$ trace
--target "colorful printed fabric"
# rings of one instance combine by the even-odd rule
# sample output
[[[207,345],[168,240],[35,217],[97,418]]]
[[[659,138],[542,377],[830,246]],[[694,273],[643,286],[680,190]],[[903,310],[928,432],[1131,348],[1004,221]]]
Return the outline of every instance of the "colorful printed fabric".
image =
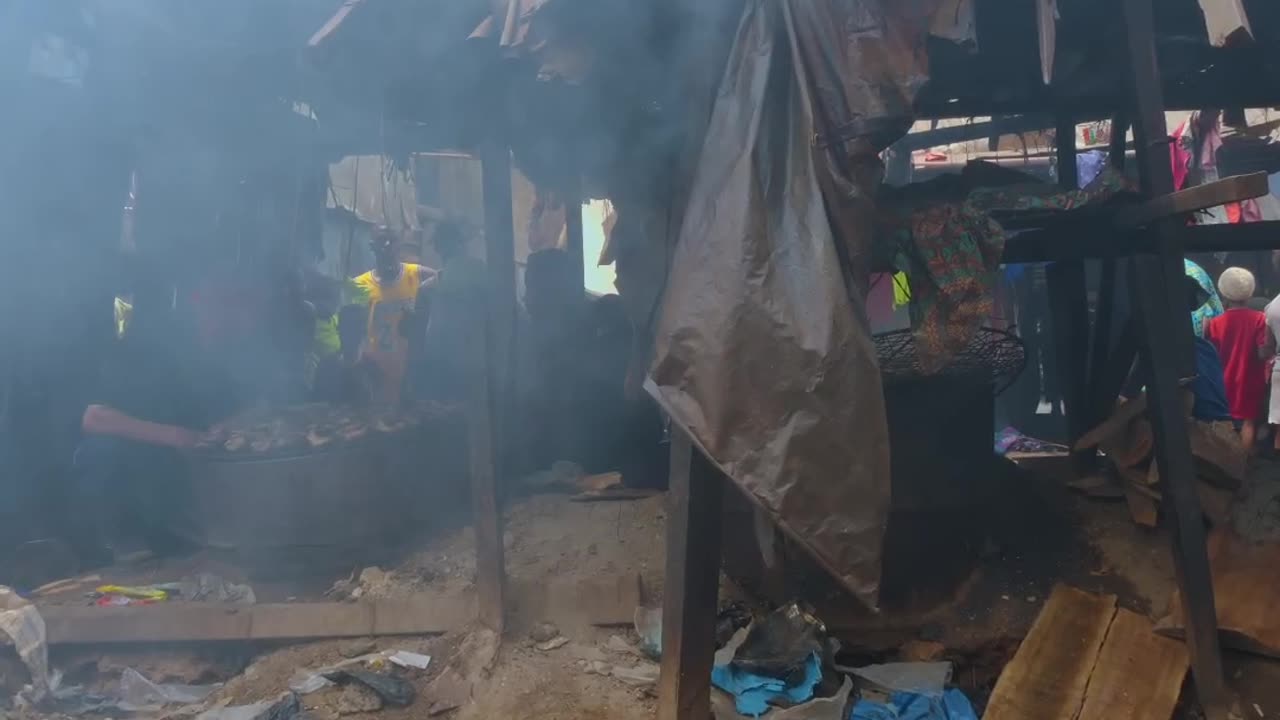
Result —
[[[1224,309],[1213,281],[1204,269],[1196,263],[1184,258],[1184,266],[1185,274],[1195,280],[1209,298],[1205,303],[1191,313],[1191,318],[1194,332],[1197,337],[1203,337],[1205,324],[1210,320],[1222,314]]]
[[[940,372],[958,354],[965,351],[982,324],[993,314],[996,277],[1007,236],[1003,227],[989,215],[993,211],[1066,211],[1111,198],[1128,187],[1125,178],[1113,168],[1106,168],[1085,189],[1067,190],[1040,184],[981,188],[971,191],[965,200],[921,205],[917,202],[903,206],[881,208],[879,241],[892,243],[896,267],[911,277],[911,316],[917,356],[924,373]]]

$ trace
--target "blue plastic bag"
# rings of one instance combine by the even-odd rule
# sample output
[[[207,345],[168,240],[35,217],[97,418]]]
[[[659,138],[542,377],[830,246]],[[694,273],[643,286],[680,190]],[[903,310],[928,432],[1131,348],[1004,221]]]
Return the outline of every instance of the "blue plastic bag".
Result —
[[[960,690],[952,689],[946,691],[942,696],[933,698],[915,693],[893,693],[887,705],[864,699],[858,701],[851,712],[851,720],[979,720],[966,696]]]

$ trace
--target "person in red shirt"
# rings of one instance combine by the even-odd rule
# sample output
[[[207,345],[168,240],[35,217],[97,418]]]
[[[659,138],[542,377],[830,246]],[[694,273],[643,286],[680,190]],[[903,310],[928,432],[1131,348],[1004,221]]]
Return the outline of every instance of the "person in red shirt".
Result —
[[[1222,361],[1227,398],[1232,417],[1241,425],[1241,438],[1247,452],[1252,453],[1257,434],[1257,420],[1265,393],[1266,377],[1265,360],[1269,350],[1268,332],[1264,313],[1246,307],[1255,290],[1255,279],[1251,272],[1238,266],[1224,270],[1218,281],[1219,292],[1227,309],[1222,315],[1205,322],[1205,336],[1217,349]]]

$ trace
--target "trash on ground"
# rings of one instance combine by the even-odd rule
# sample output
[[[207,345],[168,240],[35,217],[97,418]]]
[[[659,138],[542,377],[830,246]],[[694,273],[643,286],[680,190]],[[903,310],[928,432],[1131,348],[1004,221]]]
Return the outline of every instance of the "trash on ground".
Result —
[[[859,700],[853,708],[850,720],[979,720],[967,697],[958,689],[950,689],[936,697],[906,692],[897,692],[892,694],[887,701],[883,703],[864,698]]]
[[[384,705],[383,701],[378,694],[366,686],[356,683],[345,685],[338,699],[337,709],[338,715],[347,715],[374,712],[382,709]]]
[[[239,604],[256,604],[256,598],[253,590],[249,585],[234,583],[212,573],[203,572],[181,579],[177,584],[178,594],[186,602],[209,602]]]
[[[354,640],[342,643],[338,649],[340,655],[345,658],[352,659],[367,655],[376,651],[377,647],[375,641],[369,638],[361,638]]]
[[[660,668],[656,663],[642,661],[633,667],[613,666],[611,670],[611,676],[631,686],[641,687],[655,684],[659,678]]]
[[[1026,436],[1013,427],[1007,427],[995,434],[994,448],[996,453],[1003,456],[1011,453],[1045,455],[1061,455],[1066,454],[1070,451],[1066,446]]]
[[[952,675],[952,664],[948,662],[906,662],[874,665],[851,670],[852,674],[878,689],[889,692],[902,692],[926,695],[936,697],[942,694]]]
[[[662,651],[662,609],[658,607],[653,608],[640,606],[636,608],[634,616],[634,627],[640,638],[640,650],[647,656],[653,659],[661,658]]]
[[[611,635],[605,646],[609,651],[621,654],[639,654],[638,648],[626,639],[618,635]]]
[[[407,680],[388,673],[380,673],[351,669],[340,669],[325,675],[326,679],[342,685],[353,682],[366,686],[380,697],[387,704],[402,707],[412,704],[415,698],[415,689]]]
[[[822,657],[826,630],[824,625],[811,614],[801,609],[795,602],[777,610],[759,622],[752,625],[745,640],[735,653],[732,665],[741,671],[770,678],[785,679],[792,676],[809,662],[813,656]]]
[[[10,638],[19,656],[30,672],[31,682],[29,690],[25,687],[20,696],[18,704],[35,704],[43,700],[49,692],[48,650],[45,623],[37,608],[8,587],[0,586],[0,630]]]
[[[749,627],[753,619],[751,612],[744,603],[734,602],[721,609],[717,615],[716,630],[716,647],[720,648],[730,641],[739,630]]]
[[[757,718],[768,711],[771,704],[777,701],[792,705],[806,702],[813,697],[815,688],[822,678],[820,653],[812,651],[807,659],[799,665],[803,672],[797,679],[789,680],[752,672],[739,665],[736,660],[728,665],[714,667],[712,671],[712,682],[714,686],[734,696],[737,712]],[[739,648],[740,656],[743,648]]]
[[[431,681],[425,689],[424,693],[431,703],[428,709],[428,715],[433,716],[454,710],[471,701],[472,683],[454,668],[446,668],[443,672]]]
[[[569,643],[568,639],[562,636],[559,636],[545,642],[540,643],[535,646],[537,650],[544,652],[549,652],[563,647]]]
[[[561,634],[557,626],[549,622],[540,622],[530,632],[530,639],[537,643],[545,643],[555,639]]]
[[[806,703],[789,708],[772,710],[765,716],[771,720],[848,720],[846,710],[853,687],[852,681],[846,677],[840,689],[834,696],[827,698],[815,698]],[[745,720],[745,716],[736,711],[733,695],[713,689],[712,694],[712,704],[713,714],[716,720]]]
[[[122,672],[118,687],[119,707],[126,710],[135,711],[172,705],[192,705],[202,702],[221,685],[206,685],[160,684],[150,680],[133,668],[127,668]]]
[[[423,670],[428,669],[432,660],[431,656],[409,651],[402,650],[398,650],[387,656],[387,660],[393,664],[403,668],[409,668]]]
[[[31,592],[31,597],[45,597],[79,589],[85,586],[101,582],[102,578],[99,574],[91,574],[79,577],[63,579],[44,584]]]

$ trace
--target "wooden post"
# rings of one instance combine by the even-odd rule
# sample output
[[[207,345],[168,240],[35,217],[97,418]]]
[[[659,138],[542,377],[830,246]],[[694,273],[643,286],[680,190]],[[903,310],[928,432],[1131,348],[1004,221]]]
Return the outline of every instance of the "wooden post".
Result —
[[[1143,352],[1156,454],[1165,485],[1161,510],[1171,533],[1173,555],[1185,611],[1186,637],[1198,696],[1209,720],[1227,717],[1228,708],[1219,645],[1216,609],[1204,528],[1179,381],[1194,369],[1194,339],[1187,318],[1180,218],[1172,217],[1155,224],[1160,251],[1158,255],[1137,255],[1133,260],[1135,306],[1141,314]],[[1141,188],[1149,197],[1174,192],[1160,76],[1157,67],[1152,0],[1123,0],[1135,103],[1134,131]]]
[[[484,147],[481,154],[485,223],[487,282],[485,297],[485,327],[473,333],[473,378],[468,417],[473,519],[476,538],[478,617],[483,624],[500,633],[505,627],[504,601],[505,577],[502,518],[498,497],[498,478],[504,476],[503,430],[495,419],[508,417],[510,371],[506,359],[512,357],[515,313],[515,279],[510,156],[505,145],[492,144]]]
[[[586,264],[584,256],[582,214],[582,197],[580,192],[576,187],[565,200],[566,234],[566,250],[574,268],[578,286],[575,291],[581,292],[585,286],[585,270]]]
[[[715,650],[715,630],[719,583],[723,477],[680,430],[673,428],[667,518],[667,535],[661,673],[658,690],[658,720],[707,720],[710,716],[710,677]]]
[[[1045,270],[1052,320],[1055,350],[1070,442],[1072,446],[1089,429],[1093,405],[1088,401],[1087,372],[1089,337],[1088,306],[1084,264],[1082,260],[1064,260],[1051,265]],[[1068,114],[1059,114],[1056,133],[1058,175],[1060,184],[1066,189],[1075,189],[1078,183],[1077,156],[1074,119]],[[1088,450],[1072,453],[1076,472],[1082,475],[1093,468],[1094,451]]]

